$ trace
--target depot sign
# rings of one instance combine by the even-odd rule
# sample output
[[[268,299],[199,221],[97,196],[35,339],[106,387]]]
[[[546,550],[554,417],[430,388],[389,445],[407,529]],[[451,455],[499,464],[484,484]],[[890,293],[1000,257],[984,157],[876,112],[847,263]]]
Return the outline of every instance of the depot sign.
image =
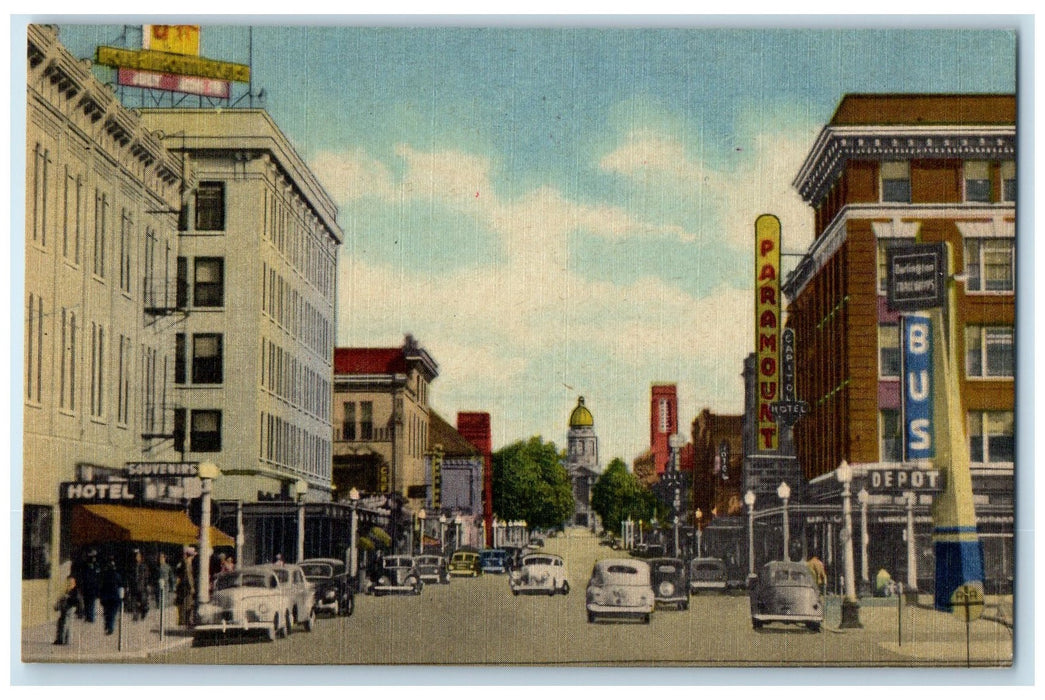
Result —
[[[869,492],[886,492],[903,491],[936,492],[941,491],[943,486],[940,471],[933,469],[899,468],[897,469],[877,469],[869,470],[867,474],[867,488]]]
[[[755,224],[755,370],[757,390],[757,429],[756,448],[760,451],[775,451],[778,446],[778,427],[772,405],[780,399],[779,369],[779,348],[781,309],[780,290],[780,223],[776,216],[765,214],[757,218]]]

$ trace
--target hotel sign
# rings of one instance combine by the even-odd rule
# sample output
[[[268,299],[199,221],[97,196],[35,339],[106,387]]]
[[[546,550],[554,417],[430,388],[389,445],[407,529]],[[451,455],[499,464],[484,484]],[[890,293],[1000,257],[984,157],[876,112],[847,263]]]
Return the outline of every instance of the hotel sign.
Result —
[[[63,482],[60,486],[60,502],[105,503],[121,503],[138,500],[138,491],[128,482],[113,481],[109,482]]]
[[[212,60],[200,57],[148,50],[139,51],[106,46],[99,46],[96,51],[95,63],[116,68],[128,68],[177,75],[197,76],[225,81],[250,82],[250,67],[246,65]]]
[[[775,451],[778,446],[778,425],[772,407],[780,398],[779,373],[779,344],[781,311],[780,288],[780,223],[776,216],[767,214],[757,217],[755,224],[755,366],[757,410],[756,417],[756,450],[761,451]]]
[[[887,307],[893,311],[911,311],[944,306],[946,296],[947,252],[946,242],[892,246],[886,249],[887,271]]]

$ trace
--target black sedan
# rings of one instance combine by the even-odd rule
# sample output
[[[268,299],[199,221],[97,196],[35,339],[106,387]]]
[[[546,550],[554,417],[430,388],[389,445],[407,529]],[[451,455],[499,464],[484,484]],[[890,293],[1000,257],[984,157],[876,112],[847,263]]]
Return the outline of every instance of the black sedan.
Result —
[[[652,586],[657,604],[675,606],[680,610],[688,610],[689,602],[689,581],[687,565],[681,559],[673,558],[657,558],[649,560],[651,572]]]
[[[343,562],[337,559],[316,558],[301,561],[300,566],[307,580],[314,588],[315,608],[317,612],[328,612],[333,615],[350,616],[354,610],[354,589]]]
[[[369,573],[370,583],[369,592],[374,595],[381,595],[391,593],[407,593],[415,595],[420,595],[424,585],[420,572],[413,557],[405,555],[387,555],[377,561]]]

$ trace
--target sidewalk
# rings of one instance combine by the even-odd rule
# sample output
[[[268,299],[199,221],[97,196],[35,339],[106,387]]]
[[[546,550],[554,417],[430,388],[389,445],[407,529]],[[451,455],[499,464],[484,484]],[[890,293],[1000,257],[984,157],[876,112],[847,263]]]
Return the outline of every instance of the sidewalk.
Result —
[[[122,644],[120,643],[119,624],[112,635],[106,635],[100,607],[92,624],[73,617],[70,629],[70,643],[66,645],[54,645],[57,624],[53,622],[22,629],[21,652],[22,661],[26,663],[40,662],[57,663],[114,662],[146,659],[148,656],[192,644],[192,633],[177,624],[177,610],[171,605],[164,613],[166,632],[162,641],[160,635],[160,616],[158,610],[152,609],[145,620],[134,622],[129,614],[124,614]]]

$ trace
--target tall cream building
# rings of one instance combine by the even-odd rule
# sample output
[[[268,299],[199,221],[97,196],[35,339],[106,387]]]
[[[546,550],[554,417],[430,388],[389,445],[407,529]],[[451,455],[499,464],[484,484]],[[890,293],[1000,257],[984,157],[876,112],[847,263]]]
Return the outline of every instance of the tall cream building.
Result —
[[[187,461],[212,461],[223,473],[214,486],[214,498],[253,501],[273,497],[294,498],[297,484],[307,484],[306,500],[329,500],[332,457],[331,409],[335,323],[336,255],[343,236],[333,201],[266,112],[252,109],[166,109],[141,111],[142,124],[158,134],[191,174],[178,244],[177,273],[178,306],[186,311],[170,324],[174,354],[172,403],[177,445]]]
[[[62,483],[118,483],[118,487],[90,488],[94,501],[127,501],[123,480],[127,462],[176,460],[169,441],[142,438],[172,432],[172,413],[163,389],[173,382],[175,365],[167,307],[173,306],[182,164],[135,114],[121,106],[111,90],[93,78],[88,68],[58,43],[54,29],[32,24],[27,31],[27,110],[25,192],[25,274],[23,371],[23,625],[46,619],[75,557],[70,535],[73,501],[90,502],[82,489],[69,499]]]

